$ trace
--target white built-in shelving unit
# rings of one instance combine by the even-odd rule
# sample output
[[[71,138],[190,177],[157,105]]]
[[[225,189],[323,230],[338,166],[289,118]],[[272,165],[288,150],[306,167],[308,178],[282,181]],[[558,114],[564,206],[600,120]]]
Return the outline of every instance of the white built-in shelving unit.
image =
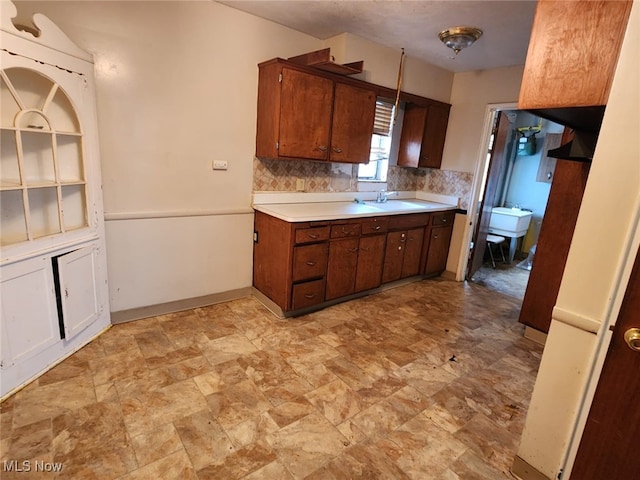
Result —
[[[110,325],[103,212],[92,56],[80,49],[46,17],[37,14],[33,21],[40,35],[36,36],[13,26],[12,19],[16,12],[13,4],[3,1],[1,30],[0,97],[0,333],[0,397],[5,397],[89,342]]]

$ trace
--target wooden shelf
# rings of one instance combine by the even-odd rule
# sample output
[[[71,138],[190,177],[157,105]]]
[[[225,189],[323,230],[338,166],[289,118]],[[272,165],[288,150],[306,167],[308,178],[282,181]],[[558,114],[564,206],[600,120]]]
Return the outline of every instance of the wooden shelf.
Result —
[[[302,65],[309,66],[333,73],[343,75],[349,75],[358,74],[363,72],[363,61],[352,62],[345,64],[338,64],[334,62],[334,58],[330,53],[330,48],[327,48],[288,58],[288,61]]]

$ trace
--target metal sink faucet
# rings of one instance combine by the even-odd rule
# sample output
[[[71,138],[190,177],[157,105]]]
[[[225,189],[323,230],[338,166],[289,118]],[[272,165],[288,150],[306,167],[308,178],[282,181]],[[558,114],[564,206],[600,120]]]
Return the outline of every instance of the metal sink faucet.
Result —
[[[387,192],[386,190],[382,189],[377,194],[376,202],[379,203],[385,203],[388,201],[388,197],[391,195],[398,195],[398,192],[396,191]]]

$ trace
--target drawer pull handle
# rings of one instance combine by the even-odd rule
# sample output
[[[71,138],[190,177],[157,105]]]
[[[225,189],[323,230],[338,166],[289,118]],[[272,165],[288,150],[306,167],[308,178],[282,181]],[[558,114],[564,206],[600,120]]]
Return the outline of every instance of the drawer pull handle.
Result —
[[[439,236],[437,233],[435,236],[434,234],[434,239],[438,239],[439,237]]]
[[[407,239],[403,238],[399,240],[400,243],[404,243],[407,241],[405,240]]]
[[[445,217],[443,220],[442,218],[442,223],[446,223],[447,221],[447,220]]]
[[[313,261],[308,261],[307,260],[306,265],[311,266],[315,266],[317,262]]]
[[[377,226],[373,227],[374,230],[378,230],[382,227],[379,225],[375,225]]]
[[[306,294],[303,296],[307,299],[312,299],[316,297],[318,295],[315,293],[311,294]]]
[[[367,252],[371,249],[366,247],[361,247],[361,250]]]
[[[350,253],[354,253],[358,251],[358,248],[356,247],[354,248],[350,248],[349,251]]]
[[[326,152],[327,150],[327,146],[321,145],[315,147],[322,152]]]
[[[319,236],[318,234],[308,234],[308,237],[312,239],[316,239],[320,237]]]
[[[333,147],[332,150],[336,153],[342,153],[342,149],[338,147]]]

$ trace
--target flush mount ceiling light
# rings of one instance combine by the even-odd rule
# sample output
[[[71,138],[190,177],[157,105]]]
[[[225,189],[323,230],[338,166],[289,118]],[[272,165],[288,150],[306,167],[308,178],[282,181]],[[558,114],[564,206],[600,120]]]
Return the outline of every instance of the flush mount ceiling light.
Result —
[[[438,35],[441,41],[448,47],[452,49],[455,53],[457,55],[462,49],[470,46],[483,35],[483,31],[475,27],[457,26],[455,27],[451,27],[445,30],[441,31]]]

